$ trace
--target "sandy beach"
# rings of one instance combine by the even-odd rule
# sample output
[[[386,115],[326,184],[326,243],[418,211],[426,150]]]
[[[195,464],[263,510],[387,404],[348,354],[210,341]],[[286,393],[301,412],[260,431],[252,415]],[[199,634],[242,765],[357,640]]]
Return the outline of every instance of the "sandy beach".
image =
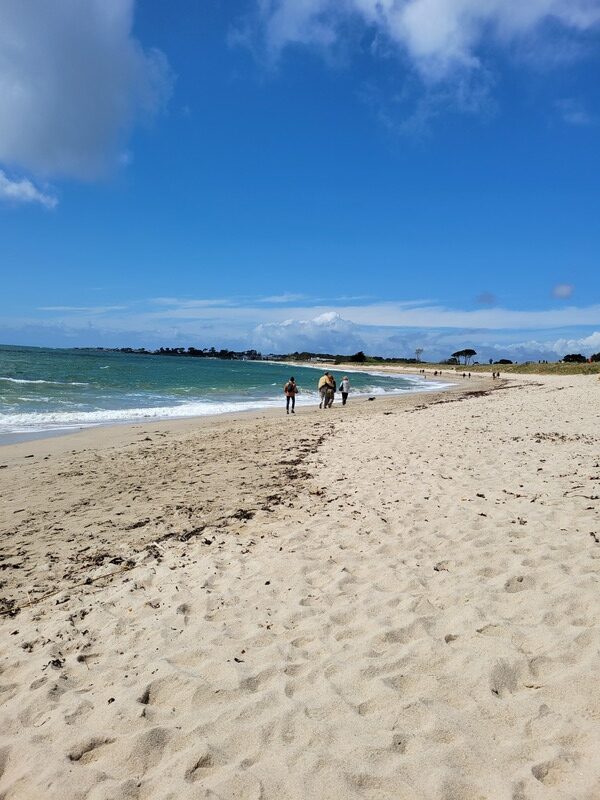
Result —
[[[516,376],[496,382],[475,376],[444,393],[336,403],[331,410],[302,409],[293,417],[277,412],[98,429],[0,448],[0,611],[0,799],[5,800],[168,800],[211,798],[250,800],[377,798],[393,800],[598,800],[600,796],[600,582],[600,430],[600,383],[595,376]]]

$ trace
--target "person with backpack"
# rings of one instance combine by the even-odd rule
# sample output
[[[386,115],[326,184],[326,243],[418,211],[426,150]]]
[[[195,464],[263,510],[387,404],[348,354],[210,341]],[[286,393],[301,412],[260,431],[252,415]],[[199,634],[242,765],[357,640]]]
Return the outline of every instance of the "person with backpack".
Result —
[[[334,377],[330,374],[330,382],[326,384],[326,392],[325,397],[324,408],[331,408],[334,400],[334,396],[337,388],[337,385]]]
[[[284,390],[286,398],[286,413],[289,414],[290,412],[290,404],[291,406],[291,413],[294,414],[295,412],[295,399],[298,392],[298,388],[293,375],[285,385]]]

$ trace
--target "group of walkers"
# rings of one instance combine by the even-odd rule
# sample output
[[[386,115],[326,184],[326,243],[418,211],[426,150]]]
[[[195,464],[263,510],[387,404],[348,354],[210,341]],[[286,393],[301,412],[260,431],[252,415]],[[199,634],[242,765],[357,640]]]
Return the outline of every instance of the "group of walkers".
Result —
[[[338,388],[335,378],[329,372],[325,372],[320,378],[318,382],[319,401],[319,409],[326,409],[331,408],[334,400],[335,392],[340,391],[342,398],[342,405],[346,405],[350,388],[349,380],[347,376],[343,377]],[[285,385],[284,390],[286,398],[286,414],[295,413],[295,402],[299,389],[293,375]]]
[[[340,391],[342,398],[342,405],[346,405],[347,400],[350,388],[349,380],[347,376],[343,377],[338,390],[335,378],[329,372],[325,372],[318,381],[318,388],[320,401],[319,408],[331,408],[334,400],[335,392]]]

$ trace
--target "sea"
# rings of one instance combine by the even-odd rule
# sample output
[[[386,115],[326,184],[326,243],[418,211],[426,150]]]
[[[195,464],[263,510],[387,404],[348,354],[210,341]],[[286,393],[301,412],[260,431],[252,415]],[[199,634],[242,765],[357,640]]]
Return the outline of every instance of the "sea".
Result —
[[[301,391],[296,399],[299,407],[318,403],[317,382],[323,366],[297,366],[265,361],[234,361],[205,358],[135,354],[100,350],[37,348],[0,345],[0,443],[55,434],[92,426],[212,415],[249,410],[282,407],[284,403],[283,386],[293,374]],[[349,375],[352,395],[387,395],[437,390],[449,385],[413,375],[390,375],[370,369],[353,371],[331,370],[339,382],[344,373]]]

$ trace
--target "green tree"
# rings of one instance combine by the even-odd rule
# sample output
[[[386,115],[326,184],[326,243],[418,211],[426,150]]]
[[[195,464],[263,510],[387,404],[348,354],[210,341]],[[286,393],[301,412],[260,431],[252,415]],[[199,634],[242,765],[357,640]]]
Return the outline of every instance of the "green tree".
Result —
[[[453,353],[451,358],[456,358],[458,363],[460,363],[460,358],[464,359],[464,365],[466,366],[473,357],[478,353],[473,349],[467,348]]]

